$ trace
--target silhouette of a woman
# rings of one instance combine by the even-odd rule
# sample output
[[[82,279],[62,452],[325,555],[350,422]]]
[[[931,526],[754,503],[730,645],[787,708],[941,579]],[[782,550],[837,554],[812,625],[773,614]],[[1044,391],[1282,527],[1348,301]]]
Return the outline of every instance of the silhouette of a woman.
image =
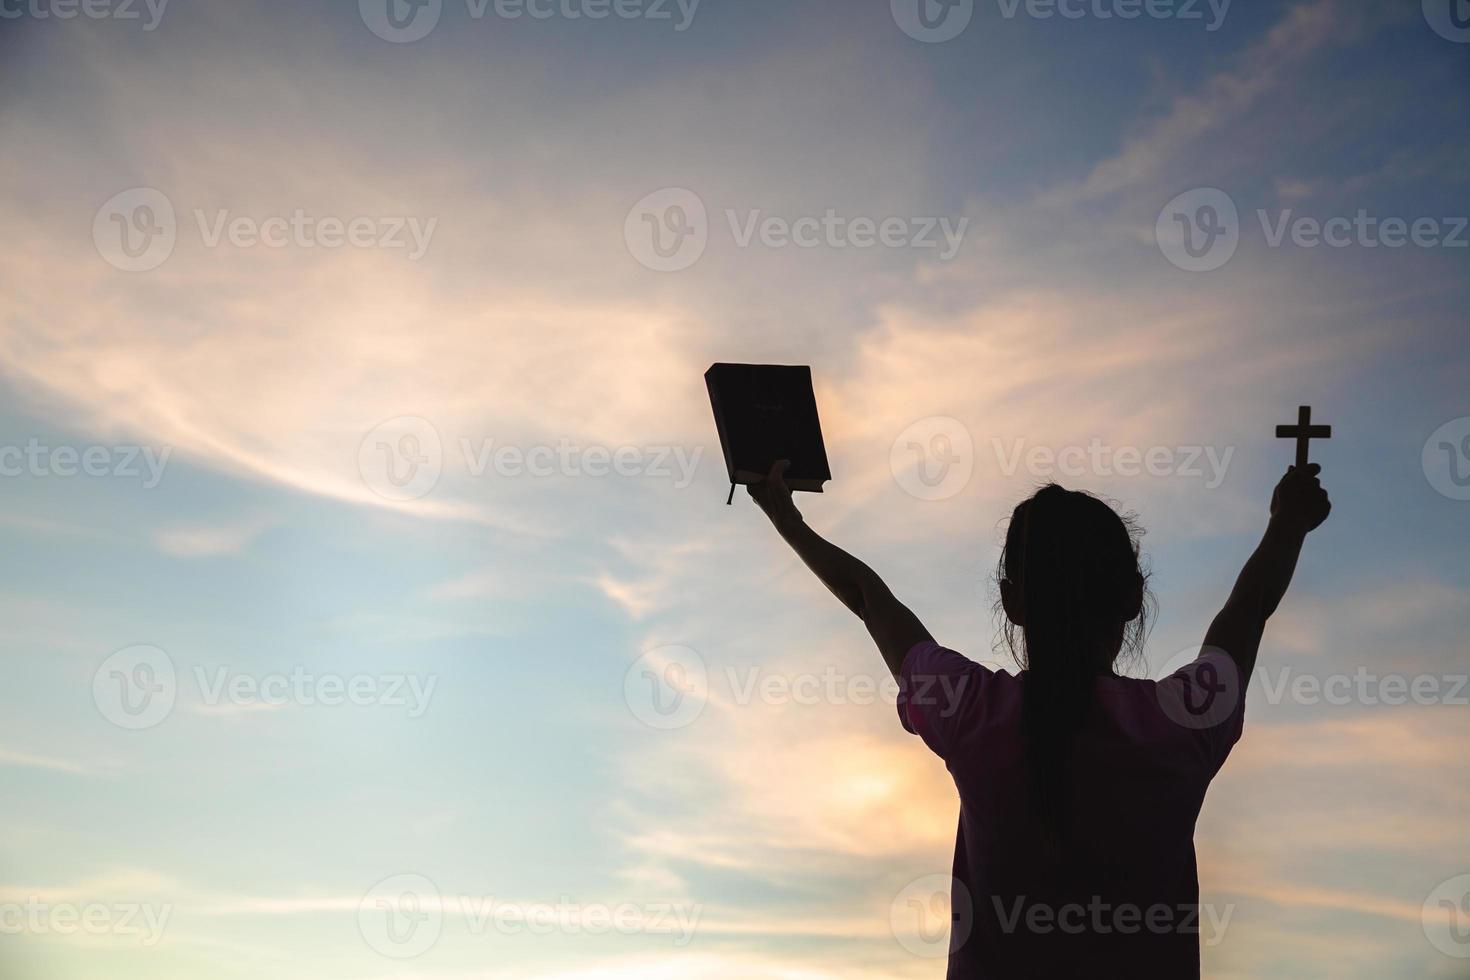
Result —
[[[971,920],[951,933],[949,978],[1198,977],[1201,920],[1192,830],[1207,787],[1241,733],[1245,693],[1267,621],[1285,594],[1306,536],[1327,518],[1331,506],[1314,465],[1289,469],[1273,493],[1267,530],[1207,632],[1199,656],[1162,681],[1124,678],[1114,668],[1123,656],[1140,654],[1150,602],[1135,529],[1103,501],[1050,484],[1014,509],[998,571],[1006,640],[1021,670],[1018,676],[990,670],[934,642],[928,630],[871,569],[806,526],[784,482],[784,460],[748,491],[808,567],[865,624],[900,686],[899,720],[947,763],[962,802],[953,865],[953,909]]]

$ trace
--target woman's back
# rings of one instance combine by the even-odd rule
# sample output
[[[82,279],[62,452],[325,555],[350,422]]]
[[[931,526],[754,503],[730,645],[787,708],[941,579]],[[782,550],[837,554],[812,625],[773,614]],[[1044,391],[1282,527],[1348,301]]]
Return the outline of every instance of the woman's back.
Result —
[[[1049,484],[1014,509],[997,571],[1005,638],[1023,671],[1019,677],[990,671],[936,644],[926,627],[872,570],[810,529],[794,506],[780,460],[750,492],[791,547],[844,605],[861,618],[901,688],[899,717],[944,759],[954,777],[963,803],[955,851],[951,978],[1198,977],[1200,922],[1192,830],[1209,782],[1240,735],[1245,694],[1266,626],[1290,583],[1305,537],[1325,520],[1331,508],[1315,465],[1289,469],[1273,493],[1268,528],[1206,633],[1199,658],[1159,683],[1116,677],[1115,663],[1140,652],[1148,623],[1148,580],[1133,523],[1096,498]]]
[[[905,657],[900,719],[946,761],[962,799],[955,853],[950,977],[1197,976],[1200,923],[1192,832],[1207,786],[1240,733],[1242,700],[1233,696],[1219,713],[1177,716],[1188,682],[1209,660],[1199,661],[1163,682],[1100,676],[1066,750],[1065,825],[1048,834],[1044,816],[1031,804],[1033,781],[1021,732],[1026,676],[991,671],[929,641],[918,645]]]

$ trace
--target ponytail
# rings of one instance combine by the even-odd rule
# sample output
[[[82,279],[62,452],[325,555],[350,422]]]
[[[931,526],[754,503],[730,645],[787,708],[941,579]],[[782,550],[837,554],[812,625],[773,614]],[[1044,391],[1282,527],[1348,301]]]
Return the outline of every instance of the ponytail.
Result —
[[[1025,761],[1030,774],[1033,812],[1052,856],[1064,852],[1070,829],[1071,747],[1090,709],[1096,677],[1109,672],[1124,643],[1128,621],[1138,619],[1134,639],[1140,647],[1144,623],[1140,591],[1145,580],[1132,528],[1106,504],[1086,494],[1048,485],[1015,509],[1001,561],[1001,577],[1012,585],[1023,606],[1022,653],[1017,653],[1014,623],[1007,623],[1005,637],[1024,672],[1021,722]]]

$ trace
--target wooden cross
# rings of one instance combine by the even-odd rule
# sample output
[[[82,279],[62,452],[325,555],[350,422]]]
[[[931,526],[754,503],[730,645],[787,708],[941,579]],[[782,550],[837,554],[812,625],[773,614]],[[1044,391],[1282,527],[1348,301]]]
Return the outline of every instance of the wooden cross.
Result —
[[[1314,438],[1326,439],[1331,437],[1331,426],[1311,424],[1311,406],[1300,406],[1297,425],[1278,425],[1276,429],[1276,438],[1293,438],[1297,439],[1295,467],[1304,469],[1308,464],[1308,451],[1309,441]]]

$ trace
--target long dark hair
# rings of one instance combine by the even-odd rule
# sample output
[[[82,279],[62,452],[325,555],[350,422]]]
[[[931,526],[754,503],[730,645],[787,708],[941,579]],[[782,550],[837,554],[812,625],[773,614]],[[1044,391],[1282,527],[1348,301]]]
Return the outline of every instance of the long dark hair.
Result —
[[[998,568],[1004,607],[1007,595],[1021,626],[1003,615],[1003,641],[1024,673],[1022,723],[1026,762],[1033,781],[1033,803],[1043,831],[1055,854],[1067,837],[1068,747],[1090,705],[1095,679],[1113,673],[1120,659],[1140,657],[1151,614],[1148,577],[1138,542],[1142,533],[1132,515],[1121,515],[1098,497],[1049,483],[1013,510]]]

